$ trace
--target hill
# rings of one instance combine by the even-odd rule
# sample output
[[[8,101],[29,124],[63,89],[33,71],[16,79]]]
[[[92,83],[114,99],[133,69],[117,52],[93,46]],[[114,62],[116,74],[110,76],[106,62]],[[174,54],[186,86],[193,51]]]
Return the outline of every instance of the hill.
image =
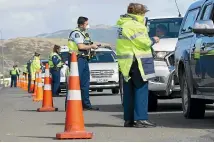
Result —
[[[93,26],[89,29],[88,33],[89,31],[90,36],[92,39],[92,41],[102,42],[104,43],[108,43],[112,45],[115,45],[115,36],[113,35],[115,30],[114,29],[112,26],[102,25],[95,25],[97,26]],[[36,37],[49,38],[68,38],[69,35],[71,31],[71,29],[66,29],[68,30],[62,30],[51,33],[45,33],[37,35]]]

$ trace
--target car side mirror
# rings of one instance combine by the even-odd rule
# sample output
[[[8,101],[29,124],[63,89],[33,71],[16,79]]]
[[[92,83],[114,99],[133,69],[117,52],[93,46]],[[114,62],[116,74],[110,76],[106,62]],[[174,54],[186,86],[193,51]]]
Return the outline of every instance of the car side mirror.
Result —
[[[213,36],[214,34],[214,24],[212,20],[198,20],[200,21],[196,21],[192,29],[194,33],[199,34],[207,35],[209,36]]]

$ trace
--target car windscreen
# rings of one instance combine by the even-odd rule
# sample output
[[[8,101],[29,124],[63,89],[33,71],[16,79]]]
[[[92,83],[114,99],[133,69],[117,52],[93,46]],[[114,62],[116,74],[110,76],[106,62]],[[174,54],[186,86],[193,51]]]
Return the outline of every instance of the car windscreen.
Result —
[[[181,23],[183,18],[165,18],[163,19],[151,19],[148,21],[149,35],[151,37],[157,36],[161,38],[177,38],[179,33]]]
[[[90,59],[89,63],[104,63],[115,62],[115,58],[116,60],[114,52],[110,51],[96,51],[96,55]]]

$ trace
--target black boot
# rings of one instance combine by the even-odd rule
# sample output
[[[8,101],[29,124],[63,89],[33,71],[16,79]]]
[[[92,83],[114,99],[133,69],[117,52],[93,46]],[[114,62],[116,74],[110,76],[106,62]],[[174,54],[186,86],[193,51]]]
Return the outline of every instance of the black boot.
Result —
[[[132,121],[125,121],[124,126],[125,127],[134,127],[136,124],[136,122]]]
[[[156,124],[150,122],[146,120],[140,120],[136,121],[136,126],[134,127],[139,128],[147,128],[156,127]]]

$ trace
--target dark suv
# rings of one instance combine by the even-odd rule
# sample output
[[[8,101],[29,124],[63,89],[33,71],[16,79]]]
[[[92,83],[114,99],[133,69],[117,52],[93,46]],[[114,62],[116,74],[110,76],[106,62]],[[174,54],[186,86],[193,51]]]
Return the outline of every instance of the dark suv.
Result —
[[[214,18],[214,10],[213,6],[214,4],[214,0],[200,0],[193,3],[189,8],[186,13],[181,25],[179,33],[178,41],[176,45],[175,56],[175,65],[176,73],[179,78],[179,82],[181,90],[182,101],[183,113],[186,118],[203,118],[205,114],[205,110],[206,104],[212,104],[214,101],[214,36],[214,26],[213,22]]]

